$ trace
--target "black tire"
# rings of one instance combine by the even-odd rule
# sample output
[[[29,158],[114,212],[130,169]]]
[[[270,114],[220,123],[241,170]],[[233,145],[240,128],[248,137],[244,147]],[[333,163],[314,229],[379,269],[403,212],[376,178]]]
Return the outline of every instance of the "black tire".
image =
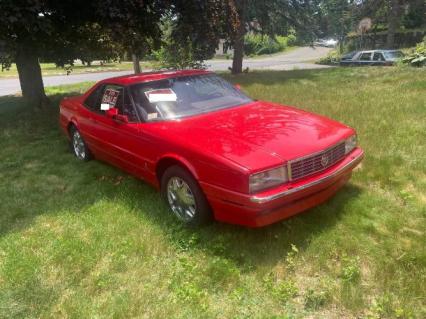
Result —
[[[82,161],[88,161],[92,159],[92,155],[87,145],[79,131],[75,126],[71,126],[69,130],[70,136],[70,146],[71,150],[76,157],[78,159]]]
[[[209,224],[213,219],[213,215],[209,204],[203,192],[195,178],[187,170],[180,166],[175,165],[168,168],[161,177],[161,193],[163,198],[166,202],[170,209],[179,220],[185,224],[191,226],[197,226]],[[195,203],[195,209],[192,217],[187,214],[184,214],[176,212],[178,204],[176,204],[179,200],[174,201],[176,205],[172,204],[173,200],[168,198],[172,196],[169,191],[169,184],[173,190],[173,183],[181,179],[189,188]],[[183,206],[192,207],[192,205],[180,202]],[[187,186],[182,186],[182,190]],[[184,217],[180,215],[186,215]],[[191,210],[189,209],[185,211]]]

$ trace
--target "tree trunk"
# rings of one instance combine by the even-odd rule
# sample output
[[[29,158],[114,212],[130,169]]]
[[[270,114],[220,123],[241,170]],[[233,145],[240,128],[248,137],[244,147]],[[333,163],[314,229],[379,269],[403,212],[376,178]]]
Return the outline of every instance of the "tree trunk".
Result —
[[[396,32],[399,22],[399,0],[391,0],[391,4],[390,11],[388,17],[388,31],[387,36],[386,47],[389,49],[393,49],[394,47],[395,32]]]
[[[134,73],[137,74],[141,73],[141,70],[139,57],[138,55],[133,53],[132,55],[132,59],[133,63]]]
[[[231,69],[232,74],[237,74],[242,73],[243,62],[244,52],[244,37],[246,32],[245,25],[246,0],[241,0],[238,4],[238,14],[239,24],[237,29],[233,40],[234,48],[233,60],[232,67],[232,71]]]
[[[243,62],[244,52],[244,36],[245,32],[240,31],[235,40],[234,41],[234,50],[233,57],[232,70],[232,74],[237,74],[242,73]]]
[[[48,104],[48,100],[45,94],[44,87],[40,65],[37,56],[32,52],[31,48],[19,47],[16,57],[16,62],[22,94],[22,95],[31,105],[37,108],[44,108]]]

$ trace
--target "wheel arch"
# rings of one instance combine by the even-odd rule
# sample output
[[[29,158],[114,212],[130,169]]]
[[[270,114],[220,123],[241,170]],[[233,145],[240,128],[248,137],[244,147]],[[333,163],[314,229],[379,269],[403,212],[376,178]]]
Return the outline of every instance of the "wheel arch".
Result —
[[[68,135],[71,139],[71,134],[70,136],[71,131],[70,131],[72,127],[76,127],[74,128],[78,129],[78,127],[77,123],[75,119],[70,119],[68,123],[66,128],[68,133]]]
[[[155,171],[156,177],[160,186],[161,186],[161,179],[164,173],[167,169],[168,168],[175,165],[180,166],[188,171],[197,181],[199,180],[198,175],[195,169],[191,163],[189,161],[182,157],[174,154],[167,154],[158,160],[155,167]]]

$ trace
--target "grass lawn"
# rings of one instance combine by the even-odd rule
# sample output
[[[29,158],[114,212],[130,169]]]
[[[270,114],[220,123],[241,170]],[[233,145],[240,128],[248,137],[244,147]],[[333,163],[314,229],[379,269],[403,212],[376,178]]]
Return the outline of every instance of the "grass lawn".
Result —
[[[132,62],[112,63],[101,65],[97,62],[95,62],[90,66],[86,66],[81,64],[77,64],[73,66],[70,74],[92,73],[95,72],[118,71],[133,70],[133,66]],[[67,70],[63,68],[58,67],[53,63],[41,63],[42,76],[61,75],[67,75]],[[12,64],[11,68],[8,70],[0,71],[0,79],[5,78],[9,78],[18,77],[18,73],[17,71],[16,64]],[[155,67],[155,62],[148,61],[144,61],[140,63],[142,69],[151,69]]]
[[[360,143],[366,153],[366,158],[349,183],[330,201],[301,215],[263,229],[250,229],[217,223],[200,229],[187,229],[178,224],[152,188],[108,165],[97,161],[82,163],[74,159],[58,127],[58,98],[86,89],[90,83],[48,89],[55,106],[47,112],[32,112],[16,97],[0,97],[0,318],[124,318],[135,317],[160,318],[426,318],[426,312],[426,70],[390,68],[354,68],[277,72],[254,72],[239,76],[227,76],[255,98],[295,105],[342,121],[358,129]]]

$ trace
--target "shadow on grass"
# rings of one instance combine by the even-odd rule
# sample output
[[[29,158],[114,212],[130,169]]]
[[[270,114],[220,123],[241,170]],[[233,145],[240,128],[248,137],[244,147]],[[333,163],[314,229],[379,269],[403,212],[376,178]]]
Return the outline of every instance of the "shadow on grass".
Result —
[[[360,194],[360,189],[350,184],[346,186],[328,202],[303,214],[264,228],[252,229],[217,223],[201,228],[186,228],[177,222],[154,189],[142,182],[106,164],[95,161],[84,163],[77,161],[69,151],[67,142],[58,126],[58,103],[62,95],[51,96],[52,106],[48,111],[36,112],[26,109],[20,97],[0,97],[0,111],[2,115],[0,119],[1,135],[0,146],[3,150],[0,156],[0,175],[2,182],[0,186],[0,197],[4,199],[0,204],[0,236],[21,231],[31,226],[34,219],[43,214],[57,214],[63,212],[81,213],[102,200],[123,202],[142,220],[146,220],[160,230],[176,250],[194,251],[199,250],[209,255],[227,258],[243,271],[248,271],[263,266],[270,267],[287,256],[293,243],[300,250],[306,249],[315,235],[333,228],[345,212],[345,204]],[[116,184],[119,176],[124,176],[123,182]]]
[[[318,234],[331,231],[347,211],[344,206],[360,194],[361,189],[352,184],[346,184],[333,198],[321,205],[289,219],[261,228],[249,228],[215,222],[209,226],[198,228],[185,228],[175,223],[169,216],[160,218],[151,213],[143,215],[150,218],[158,224],[173,245],[178,249],[184,250],[199,249],[211,256],[223,257],[234,262],[241,271],[249,271],[254,270],[258,267],[272,268],[277,262],[284,260],[294,244],[300,252],[307,249],[311,242]],[[162,203],[163,208],[159,212],[165,215],[171,214]]]

